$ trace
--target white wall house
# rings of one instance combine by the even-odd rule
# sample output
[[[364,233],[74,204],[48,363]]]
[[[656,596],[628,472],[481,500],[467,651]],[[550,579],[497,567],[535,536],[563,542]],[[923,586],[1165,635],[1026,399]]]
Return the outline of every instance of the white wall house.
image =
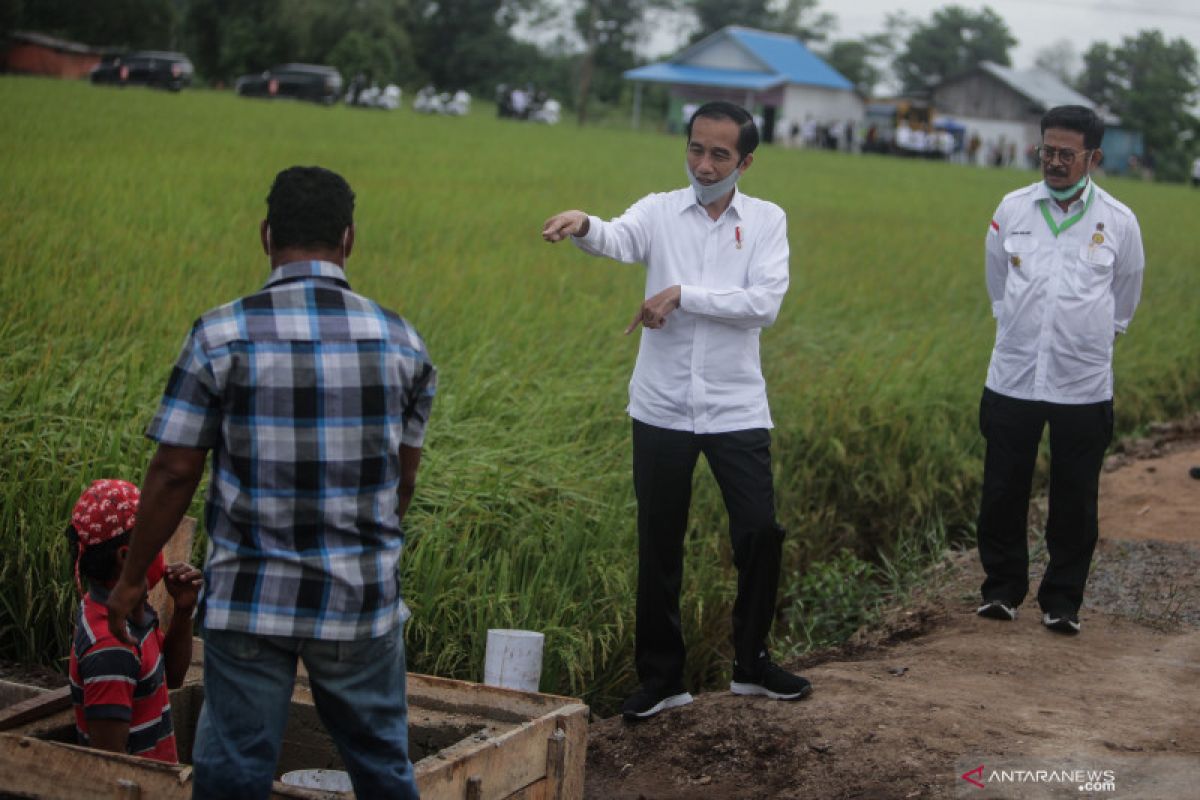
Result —
[[[640,91],[643,83],[669,84],[671,97],[670,128],[675,129],[682,124],[683,109],[711,100],[729,100],[748,109],[761,120],[765,141],[778,139],[786,143],[791,126],[810,121],[823,125],[848,122],[857,125],[863,117],[863,101],[855,92],[851,82],[810,51],[796,37],[735,26],[727,26],[667,60],[624,72],[624,78],[635,82],[635,126],[640,112]]]

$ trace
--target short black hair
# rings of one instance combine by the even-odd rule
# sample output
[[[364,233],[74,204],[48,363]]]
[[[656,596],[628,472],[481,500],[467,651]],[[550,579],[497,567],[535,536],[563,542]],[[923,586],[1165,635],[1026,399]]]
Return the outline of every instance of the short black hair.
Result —
[[[77,560],[79,576],[100,582],[105,582],[111,579],[115,570],[117,550],[129,544],[132,531],[125,531],[99,544],[95,544],[81,550],[77,531],[73,525],[68,525],[65,532],[72,558],[73,571]]]
[[[729,119],[739,126],[737,148],[741,160],[756,150],[760,140],[759,131],[751,114],[742,107],[728,101],[712,101],[702,105],[693,113],[686,126],[686,138],[690,142],[694,120],[701,117],[712,119]]]
[[[1102,142],[1105,128],[1103,121],[1092,109],[1079,105],[1064,105],[1049,109],[1041,118],[1040,126],[1042,135],[1048,128],[1057,128],[1071,130],[1083,134],[1085,148],[1090,150],[1099,148]]]
[[[338,174],[323,168],[294,166],[278,173],[267,196],[268,212],[267,216],[272,246],[276,248],[325,246],[331,248],[340,247],[345,230],[352,224],[355,196],[348,183]]]

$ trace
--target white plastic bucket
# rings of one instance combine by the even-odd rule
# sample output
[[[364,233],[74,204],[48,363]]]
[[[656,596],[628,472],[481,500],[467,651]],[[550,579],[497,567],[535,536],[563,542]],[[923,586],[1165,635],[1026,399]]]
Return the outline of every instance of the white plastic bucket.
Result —
[[[348,773],[344,771],[324,769],[305,769],[291,771],[282,775],[281,780],[284,785],[338,792],[351,791],[353,787]]]
[[[544,634],[534,631],[502,629],[488,629],[483,682],[488,685],[534,692],[538,691],[542,664]]]

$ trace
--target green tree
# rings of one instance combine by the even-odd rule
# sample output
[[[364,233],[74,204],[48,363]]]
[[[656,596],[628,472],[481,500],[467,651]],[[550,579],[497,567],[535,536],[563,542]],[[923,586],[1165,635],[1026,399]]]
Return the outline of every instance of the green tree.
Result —
[[[833,42],[824,53],[825,60],[835,69],[853,83],[857,92],[864,97],[870,97],[883,76],[881,71],[875,64],[878,53],[871,39],[841,40]]]
[[[910,93],[924,93],[944,80],[966,72],[985,60],[1004,65],[1010,65],[1008,51],[1016,42],[1003,19],[987,6],[977,12],[953,5],[935,11],[927,24],[917,24],[908,38],[904,50],[895,58],[893,65],[904,90]]]
[[[323,3],[312,20],[310,58],[337,67],[346,79],[361,73],[370,80],[383,83],[413,84],[422,76],[417,66],[417,53],[409,32],[412,25],[412,10],[407,0],[353,0],[349,2]]]
[[[0,0],[0,36],[1,36],[12,30],[18,29],[23,15],[23,4],[22,0]]]
[[[1200,132],[1200,122],[1190,111],[1196,107],[1200,85],[1196,49],[1182,37],[1168,42],[1160,31],[1140,31],[1136,37],[1126,37],[1115,48],[1103,43],[1095,43],[1084,55],[1084,71],[1078,86],[1084,95],[1108,108],[1119,117],[1125,127],[1142,131],[1146,150],[1154,165],[1156,178],[1171,181],[1183,180],[1188,176],[1189,160],[1188,146]]]
[[[415,48],[409,33],[413,15],[408,0],[192,0],[187,7],[183,25],[185,45],[199,72],[210,81],[228,83],[241,74],[260,71],[280,62],[307,62],[336,66],[346,79],[360,72],[378,82],[414,83],[419,77]]]
[[[576,101],[580,124],[586,122],[589,99],[593,98],[610,103],[618,100],[624,87],[622,73],[637,64],[635,49],[638,34],[644,14],[651,4],[651,0],[588,0],[578,10],[574,18],[576,30],[585,43],[585,51],[580,59],[578,93]]]
[[[175,4],[170,0],[69,0],[26,0],[26,2],[8,3],[16,11],[13,27],[33,30],[98,46],[135,49],[166,49],[172,47],[176,17]]]
[[[530,0],[424,0],[415,7],[417,21],[414,34],[418,47],[417,63],[437,88],[449,90],[466,88],[472,91],[490,93],[498,82],[512,81],[511,74],[527,59],[509,32],[523,10],[531,5]]]

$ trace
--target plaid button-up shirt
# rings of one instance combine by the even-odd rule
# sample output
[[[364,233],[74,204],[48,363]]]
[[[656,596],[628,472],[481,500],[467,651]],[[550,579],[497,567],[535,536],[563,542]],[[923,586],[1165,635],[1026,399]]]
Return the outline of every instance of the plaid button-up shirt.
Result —
[[[294,262],[274,269],[262,291],[207,312],[193,325],[146,436],[163,444],[214,450],[205,517],[210,543],[201,610],[206,628],[337,641],[384,635],[399,619],[401,608],[397,567],[403,540],[398,512],[399,446],[421,447],[436,385],[436,373],[421,337],[406,320],[351,291],[342,269],[332,262]]]

